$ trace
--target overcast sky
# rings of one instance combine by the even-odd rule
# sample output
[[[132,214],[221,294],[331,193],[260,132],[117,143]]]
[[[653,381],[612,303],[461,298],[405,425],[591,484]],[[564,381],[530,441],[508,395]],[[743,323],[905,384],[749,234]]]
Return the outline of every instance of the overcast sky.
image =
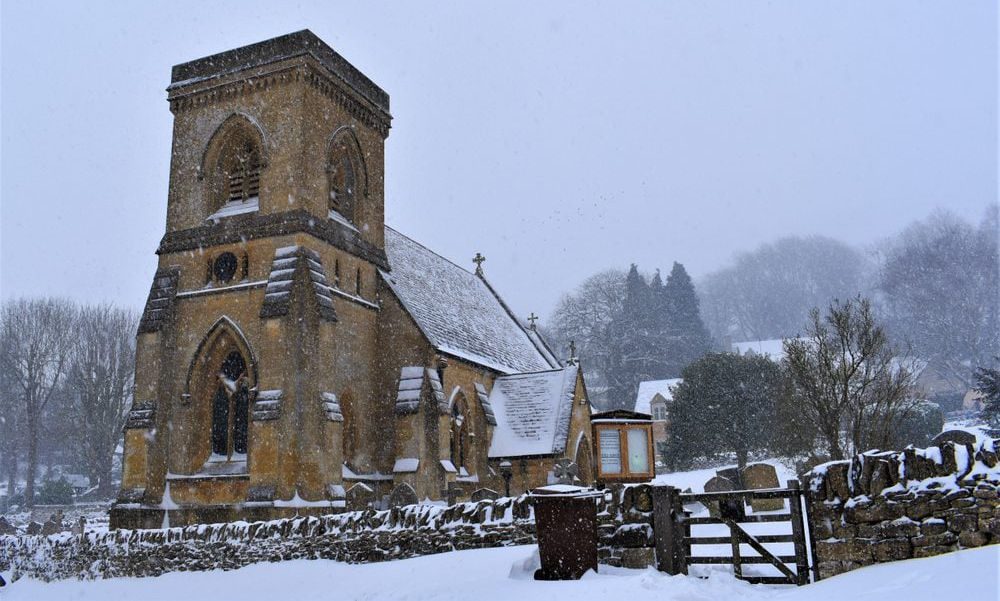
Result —
[[[724,264],[736,253],[783,235],[820,233],[865,246],[942,206],[976,222],[997,195],[997,3],[992,0],[960,2],[776,2],[544,3],[453,4],[348,2],[269,2],[55,3],[2,1],[2,168],[0,172],[0,293],[4,297],[50,294],[142,307],[155,269],[155,249],[164,230],[172,117],[164,97],[171,65],[308,27],[390,94],[393,120],[386,153],[387,223],[465,266],[477,250],[487,256],[486,273],[519,313],[549,314],[560,294],[597,270],[637,263],[646,271],[681,261],[696,278]]]

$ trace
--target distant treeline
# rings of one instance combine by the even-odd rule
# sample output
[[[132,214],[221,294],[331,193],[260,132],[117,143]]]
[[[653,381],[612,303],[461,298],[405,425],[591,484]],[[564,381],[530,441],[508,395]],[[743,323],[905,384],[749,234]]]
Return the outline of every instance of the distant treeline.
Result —
[[[799,337],[810,323],[810,311],[861,295],[872,299],[873,310],[896,344],[926,364],[928,370],[957,391],[973,387],[977,368],[988,366],[1000,350],[1000,267],[998,261],[998,206],[990,205],[979,223],[971,223],[942,210],[865,250],[824,236],[786,237],[737,255],[731,264],[699,279],[696,291],[683,267],[676,263],[666,284],[661,286],[658,272],[644,279],[636,269],[599,271],[563,297],[544,328],[554,343],[564,348],[572,339],[587,370],[589,390],[599,403],[621,406],[629,403],[640,380],[678,377],[682,368],[711,349],[728,351],[731,342]]]

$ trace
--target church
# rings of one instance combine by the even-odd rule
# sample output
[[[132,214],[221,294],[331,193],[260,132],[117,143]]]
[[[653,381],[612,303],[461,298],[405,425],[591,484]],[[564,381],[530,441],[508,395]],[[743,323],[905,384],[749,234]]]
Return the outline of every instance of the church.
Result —
[[[158,265],[138,329],[134,400],[125,427],[122,488],[110,514],[112,528],[144,528],[239,520],[261,520],[429,500],[458,499],[505,490],[505,474],[513,495],[554,481],[557,462],[574,461],[581,484],[594,481],[590,407],[581,369],[574,359],[560,360],[532,325],[522,324],[487,280],[479,253],[467,270],[384,224],[384,146],[391,124],[388,94],[311,32],[306,30],[174,66],[167,93],[174,120],[165,235],[157,248]]]

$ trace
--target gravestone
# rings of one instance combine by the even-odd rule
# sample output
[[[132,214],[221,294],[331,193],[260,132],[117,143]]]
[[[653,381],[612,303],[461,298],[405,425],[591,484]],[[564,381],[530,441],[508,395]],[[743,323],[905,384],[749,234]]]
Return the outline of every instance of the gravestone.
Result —
[[[42,524],[31,520],[27,526],[26,530],[26,534],[31,535],[37,535],[41,533],[42,529]]]
[[[346,492],[346,503],[348,511],[363,511],[373,505],[375,501],[375,495],[373,490],[363,483],[357,483]]]
[[[0,516],[0,535],[13,535],[17,533],[17,531],[15,527],[7,521],[5,517]]]
[[[708,493],[713,492],[727,492],[735,490],[736,486],[730,479],[717,475],[708,480],[704,486],[704,492]],[[720,518],[720,503],[716,501],[709,501],[701,503],[709,509],[711,517]]]
[[[486,488],[480,488],[473,492],[470,497],[471,501],[476,502],[484,500],[496,501],[499,497],[499,492]]]
[[[555,463],[553,473],[557,484],[572,485],[576,484],[578,480],[578,474],[579,470],[577,464],[568,458],[559,458]]]
[[[728,468],[722,469],[716,471],[716,474],[731,481],[735,487],[734,490],[740,490],[745,488],[738,467],[732,467]]]
[[[932,439],[930,446],[939,446],[946,442],[953,442],[960,446],[967,444],[975,445],[977,440],[975,434],[962,430],[947,430],[940,433]]]
[[[71,533],[74,535],[81,535],[85,533],[86,527],[86,519],[84,516],[80,516],[78,520],[71,528]]]
[[[779,488],[780,484],[776,470],[773,465],[762,463],[748,464],[742,471],[742,480],[747,490],[755,490]],[[754,512],[771,511],[777,511],[784,508],[784,499],[754,499],[750,502]]]
[[[398,507],[416,504],[418,500],[416,493],[412,486],[404,482],[396,486],[391,492],[389,496],[389,507]]]
[[[63,527],[61,522],[51,518],[42,525],[40,533],[44,536],[55,534],[59,533],[63,531]]]
[[[464,490],[461,485],[455,482],[449,482],[443,492],[446,500],[446,505],[451,506],[457,504],[459,499],[463,496]]]

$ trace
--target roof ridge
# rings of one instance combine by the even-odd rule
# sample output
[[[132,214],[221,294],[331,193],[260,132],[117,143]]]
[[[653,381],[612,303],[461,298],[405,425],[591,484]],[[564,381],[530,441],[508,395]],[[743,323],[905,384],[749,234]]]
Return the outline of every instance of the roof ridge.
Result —
[[[467,269],[462,267],[450,259],[435,251],[422,243],[386,224],[384,228],[391,231],[400,236],[406,239],[430,253],[450,264],[454,267],[471,276],[475,277],[475,274]]]
[[[486,278],[484,274],[477,276],[485,285],[490,292],[528,340],[531,345],[534,346],[539,354],[546,362],[551,364],[545,354],[538,346],[531,335],[518,318],[498,293],[492,286]],[[555,359],[558,366],[558,360],[552,352],[546,347],[553,359]],[[544,343],[536,329],[535,333],[544,345]]]
[[[522,372],[517,372],[509,374],[505,374],[496,378],[497,379],[513,378],[514,377],[536,375],[564,371],[574,366],[562,366],[548,369]]]

